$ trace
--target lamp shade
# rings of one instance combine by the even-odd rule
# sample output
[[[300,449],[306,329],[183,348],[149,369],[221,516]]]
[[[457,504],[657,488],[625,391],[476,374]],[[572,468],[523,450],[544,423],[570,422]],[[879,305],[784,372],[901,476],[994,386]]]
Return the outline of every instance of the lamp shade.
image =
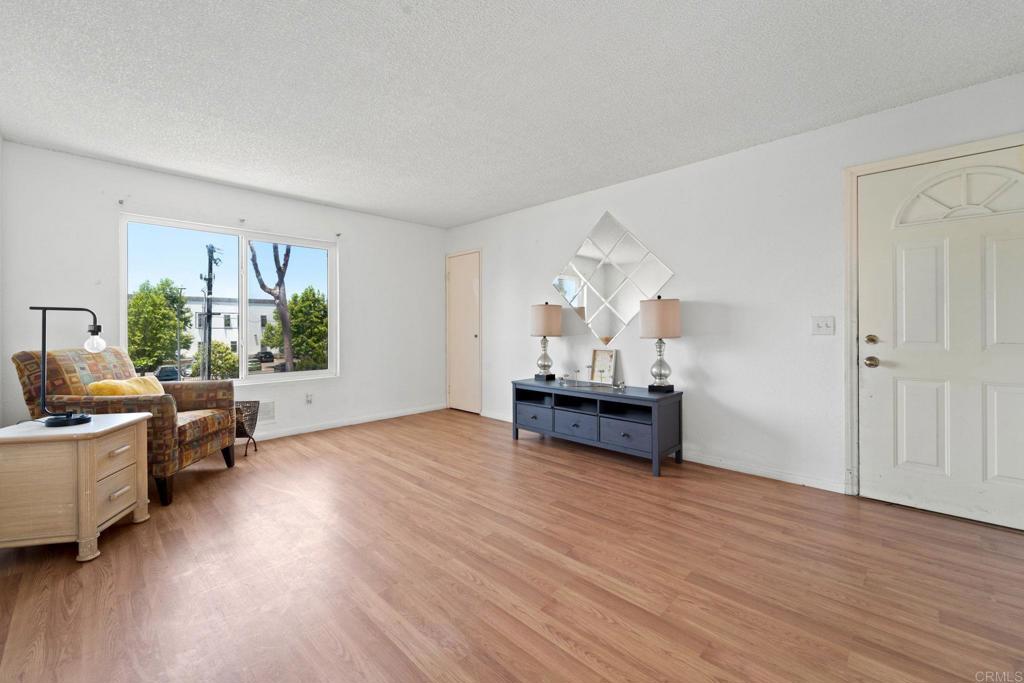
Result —
[[[562,318],[560,305],[553,305],[546,302],[545,303],[531,306],[531,336],[540,337],[544,336],[551,337],[556,337],[561,336],[561,326]]]
[[[659,295],[657,299],[644,300],[640,302],[640,337],[657,339],[672,338],[677,338],[681,336],[680,299],[662,299]]]

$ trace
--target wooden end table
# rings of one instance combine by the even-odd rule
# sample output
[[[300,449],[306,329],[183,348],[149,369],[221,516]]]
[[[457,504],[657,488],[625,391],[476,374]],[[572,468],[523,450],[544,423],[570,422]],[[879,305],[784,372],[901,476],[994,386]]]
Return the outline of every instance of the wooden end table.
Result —
[[[48,428],[38,421],[26,422],[0,430],[0,548],[75,541],[79,544],[77,560],[85,562],[99,556],[98,539],[99,533],[130,513],[135,524],[149,519],[148,505],[147,421],[151,413],[138,413],[95,415],[90,423],[68,427]]]

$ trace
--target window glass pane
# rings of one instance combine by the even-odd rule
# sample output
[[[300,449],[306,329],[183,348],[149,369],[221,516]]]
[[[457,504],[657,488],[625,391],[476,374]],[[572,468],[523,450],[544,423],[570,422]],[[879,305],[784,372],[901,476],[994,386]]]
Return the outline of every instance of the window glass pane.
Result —
[[[329,310],[328,305],[328,251],[324,249],[278,243],[249,241],[247,341],[249,351],[248,368],[250,375],[328,369]]]
[[[239,237],[234,235],[134,222],[127,223],[128,334],[128,352],[140,374],[156,374],[163,382],[175,379],[200,379],[205,376],[224,379],[237,377],[239,369],[238,355],[233,350],[239,341],[237,326],[229,324],[229,320],[237,320],[239,272],[238,255]]]

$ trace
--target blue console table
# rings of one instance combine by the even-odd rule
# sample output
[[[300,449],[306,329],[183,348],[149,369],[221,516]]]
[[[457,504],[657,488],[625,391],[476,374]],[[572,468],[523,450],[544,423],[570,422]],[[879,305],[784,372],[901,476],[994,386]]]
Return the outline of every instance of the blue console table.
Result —
[[[646,388],[630,387],[618,390],[610,386],[524,379],[512,382],[514,414],[513,439],[517,439],[521,429],[615,451],[651,460],[653,476],[659,476],[662,456],[674,453],[676,463],[682,463],[682,392],[662,393],[649,392]]]

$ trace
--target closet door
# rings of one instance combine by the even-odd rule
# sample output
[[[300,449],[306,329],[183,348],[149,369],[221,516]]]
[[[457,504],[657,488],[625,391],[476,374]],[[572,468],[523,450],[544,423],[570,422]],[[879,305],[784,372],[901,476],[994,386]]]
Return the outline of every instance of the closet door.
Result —
[[[446,262],[447,316],[447,369],[448,403],[450,408],[476,413],[481,412],[480,286],[480,251],[474,251],[448,256]]]

